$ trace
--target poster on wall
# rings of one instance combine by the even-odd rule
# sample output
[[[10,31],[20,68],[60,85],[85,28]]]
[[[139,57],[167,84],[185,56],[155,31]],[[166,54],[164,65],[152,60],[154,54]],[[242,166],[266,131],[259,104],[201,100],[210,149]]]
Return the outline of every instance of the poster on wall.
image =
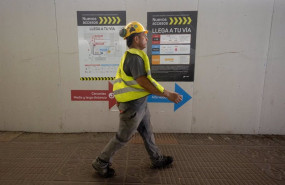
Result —
[[[147,16],[148,42],[147,52],[150,60],[151,66],[152,76],[158,81],[194,81],[195,54],[196,42],[197,18],[197,11],[183,11],[179,12],[148,12]]]
[[[119,31],[125,26],[126,22],[126,11],[77,11],[78,37],[79,54],[80,72],[80,80],[113,80],[116,74],[118,66],[120,62],[121,57],[126,49],[126,45],[125,41],[119,35]]]

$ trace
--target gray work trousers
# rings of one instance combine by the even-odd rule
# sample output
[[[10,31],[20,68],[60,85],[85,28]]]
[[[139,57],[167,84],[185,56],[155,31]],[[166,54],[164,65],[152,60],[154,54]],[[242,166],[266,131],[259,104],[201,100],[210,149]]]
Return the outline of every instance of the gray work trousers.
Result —
[[[132,101],[124,103],[119,103],[118,107],[120,112],[120,121],[118,131],[114,137],[110,140],[103,150],[99,156],[99,158],[107,162],[111,162],[113,155],[129,141],[137,130],[143,139],[145,147],[149,155],[151,161],[156,160],[161,157],[161,153],[155,143],[155,140],[150,121],[150,113],[147,104],[147,99],[148,98],[144,97],[139,99]]]

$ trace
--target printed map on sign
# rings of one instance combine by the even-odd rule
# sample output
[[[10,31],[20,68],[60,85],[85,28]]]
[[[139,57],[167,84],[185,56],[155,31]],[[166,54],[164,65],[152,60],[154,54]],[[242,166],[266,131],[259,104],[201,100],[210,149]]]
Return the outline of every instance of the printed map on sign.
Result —
[[[125,39],[124,41],[119,35],[119,31],[125,25],[126,21],[126,16],[124,11],[108,12],[103,12],[77,11],[78,21],[78,28],[79,50],[80,74],[81,80],[100,80],[104,79],[109,80],[114,78],[121,58],[126,49]]]

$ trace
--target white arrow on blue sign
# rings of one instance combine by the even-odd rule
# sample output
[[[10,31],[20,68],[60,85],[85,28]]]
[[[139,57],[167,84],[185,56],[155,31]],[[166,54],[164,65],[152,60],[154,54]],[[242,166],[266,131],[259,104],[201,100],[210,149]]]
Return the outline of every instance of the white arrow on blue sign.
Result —
[[[175,92],[181,95],[182,95],[183,98],[182,101],[177,104],[174,103],[174,110],[175,112],[178,109],[191,99],[192,97],[186,92],[177,84],[175,82]],[[148,100],[146,100],[150,103],[172,103],[174,102],[172,102],[165,97],[163,97],[151,94],[151,95],[148,96]]]

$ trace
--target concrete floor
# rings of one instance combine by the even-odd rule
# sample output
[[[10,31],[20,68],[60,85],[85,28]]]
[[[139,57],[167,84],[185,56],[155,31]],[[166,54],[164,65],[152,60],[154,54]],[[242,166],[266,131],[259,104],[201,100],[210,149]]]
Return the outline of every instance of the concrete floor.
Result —
[[[114,178],[108,179],[102,179],[96,174],[91,166],[91,162],[99,153],[114,133],[93,133],[71,134],[53,134],[10,132],[0,132],[0,185],[29,185],[33,184],[40,185],[99,185],[103,184],[118,185],[174,185],[178,184],[209,185],[213,184],[220,185],[233,185],[237,184],[248,185],[285,185],[285,136],[251,135],[225,135],[203,134],[156,134],[156,141],[163,153],[172,155],[174,158],[174,164],[169,168],[159,170],[149,169],[150,163],[140,137],[136,135],[127,146],[122,149],[115,155],[113,165],[117,174]]]

